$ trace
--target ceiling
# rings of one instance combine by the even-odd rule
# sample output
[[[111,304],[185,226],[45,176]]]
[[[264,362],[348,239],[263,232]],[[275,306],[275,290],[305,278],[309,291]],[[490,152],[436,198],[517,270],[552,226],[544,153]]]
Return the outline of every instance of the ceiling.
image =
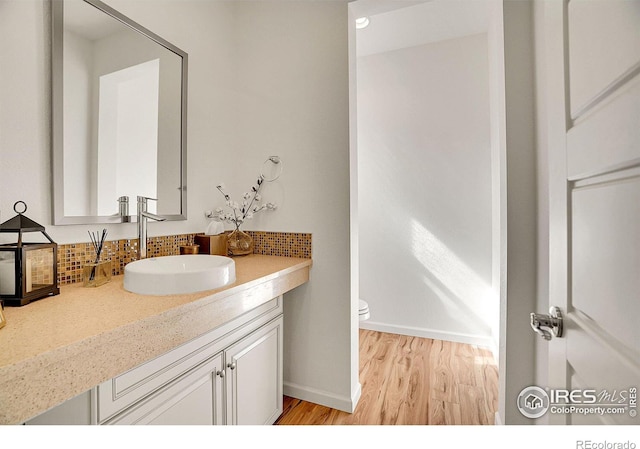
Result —
[[[357,53],[358,57],[450,39],[458,37],[486,32],[488,28],[489,8],[491,0],[359,0],[349,2],[349,7],[355,17],[368,16],[371,24],[366,28],[357,31]],[[98,39],[110,34],[123,25],[119,22],[110,18],[93,7],[79,0],[65,1],[65,27],[89,39]]]
[[[357,31],[357,53],[358,57],[465,36],[487,32],[489,20],[490,0],[424,0],[420,1],[404,0],[359,0],[348,4],[355,17],[367,16],[371,20],[368,27]]]
[[[420,4],[425,3],[432,0],[358,0],[350,3],[349,6],[356,17],[371,16]]]

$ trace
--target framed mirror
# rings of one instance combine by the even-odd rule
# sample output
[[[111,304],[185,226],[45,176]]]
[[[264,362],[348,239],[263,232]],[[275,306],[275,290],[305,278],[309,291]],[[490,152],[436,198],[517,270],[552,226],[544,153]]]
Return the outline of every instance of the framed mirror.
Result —
[[[186,169],[186,150],[187,53],[98,0],[53,0],[52,5],[52,53],[53,221],[54,225],[135,222],[137,195],[157,199],[149,203],[149,211],[163,216],[170,220],[185,220],[187,196]]]

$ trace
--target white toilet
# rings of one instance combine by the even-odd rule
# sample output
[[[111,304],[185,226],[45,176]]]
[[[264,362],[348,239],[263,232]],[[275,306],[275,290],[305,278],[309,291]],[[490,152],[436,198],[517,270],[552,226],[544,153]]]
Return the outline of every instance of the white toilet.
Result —
[[[359,319],[360,321],[364,321],[370,318],[370,314],[369,307],[368,303],[365,301],[360,299],[359,302]]]

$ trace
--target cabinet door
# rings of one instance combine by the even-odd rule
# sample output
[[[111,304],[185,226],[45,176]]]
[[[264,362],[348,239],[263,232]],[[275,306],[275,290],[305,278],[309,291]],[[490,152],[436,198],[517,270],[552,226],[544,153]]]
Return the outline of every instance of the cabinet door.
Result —
[[[226,396],[227,424],[239,425],[251,425],[272,424],[282,412],[282,386],[283,382],[282,345],[282,315],[225,350],[226,374]]]
[[[130,410],[112,420],[108,424],[145,424],[168,425],[207,425],[224,424],[223,392],[222,365],[222,354],[220,353],[187,373],[157,393],[152,395]]]

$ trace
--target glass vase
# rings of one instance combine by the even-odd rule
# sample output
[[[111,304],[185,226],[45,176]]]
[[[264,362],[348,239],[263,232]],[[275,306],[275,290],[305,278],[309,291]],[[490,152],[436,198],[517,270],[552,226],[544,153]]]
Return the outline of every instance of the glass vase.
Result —
[[[227,238],[227,250],[229,256],[240,256],[249,254],[253,253],[254,246],[254,242],[251,236],[239,229],[236,229],[230,233]]]
[[[83,266],[83,287],[97,287],[110,281],[112,273],[111,260],[104,260],[97,263],[88,263]]]

